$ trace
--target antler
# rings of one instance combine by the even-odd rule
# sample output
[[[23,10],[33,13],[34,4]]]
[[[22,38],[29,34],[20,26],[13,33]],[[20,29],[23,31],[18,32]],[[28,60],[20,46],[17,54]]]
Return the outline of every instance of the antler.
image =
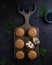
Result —
[[[36,10],[36,4],[35,7],[33,11],[29,11],[29,13],[28,13],[30,17]]]
[[[30,9],[28,13],[27,14],[24,10],[22,11],[19,10],[19,4],[18,6],[18,12],[24,16],[29,17],[36,11],[36,5],[35,5],[34,11],[30,11]]]
[[[19,10],[19,4],[18,7],[18,12],[24,16],[26,15],[25,11],[24,10],[22,11]]]

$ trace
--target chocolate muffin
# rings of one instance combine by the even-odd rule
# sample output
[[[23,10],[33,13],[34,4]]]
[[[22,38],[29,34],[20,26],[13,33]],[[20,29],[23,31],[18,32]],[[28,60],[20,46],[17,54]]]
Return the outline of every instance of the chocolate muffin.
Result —
[[[17,39],[15,43],[16,48],[19,48],[20,49],[24,47],[24,41],[21,39]]]
[[[36,28],[30,28],[28,31],[28,35],[31,37],[35,37],[37,35],[37,31]]]
[[[16,54],[16,58],[18,59],[22,59],[26,56],[25,55],[23,51],[18,51]]]
[[[30,50],[28,53],[28,58],[32,60],[36,59],[37,55],[37,54],[34,50]]]
[[[20,36],[19,37],[24,35],[24,29],[19,27],[20,28],[16,28],[16,36]]]

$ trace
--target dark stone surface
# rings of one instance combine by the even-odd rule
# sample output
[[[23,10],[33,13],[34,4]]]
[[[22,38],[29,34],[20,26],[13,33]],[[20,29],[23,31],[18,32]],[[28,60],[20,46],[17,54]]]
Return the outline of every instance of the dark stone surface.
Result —
[[[24,64],[29,65],[52,65],[52,24],[48,24],[44,23],[45,21],[44,20],[40,20],[38,17],[38,13],[36,12],[31,16],[30,20],[30,24],[34,26],[38,26],[40,30],[40,34],[39,32],[41,42],[40,46],[42,46],[47,49],[47,53],[46,56],[38,58],[37,60],[31,61],[27,59],[20,61],[16,60],[14,57],[14,43],[13,40],[14,42],[14,37],[13,33],[8,34],[4,32],[6,31],[5,30],[7,27],[8,23],[6,22],[10,19],[13,19],[17,25],[18,26],[22,25],[24,22],[23,16],[20,15],[17,11],[16,7],[18,3],[21,4],[25,4],[23,5],[26,10],[26,6],[27,7],[31,8],[33,6],[31,5],[35,3],[35,0],[25,0],[27,1],[23,0],[17,0],[19,1],[15,0],[14,1],[12,0],[7,1],[5,0],[6,1],[0,0],[0,60],[4,59],[2,58],[7,58],[7,62],[6,65],[13,65],[11,64],[18,65],[26,65]],[[49,8],[47,9],[52,9],[52,0],[36,0],[37,10],[41,5],[45,5]]]

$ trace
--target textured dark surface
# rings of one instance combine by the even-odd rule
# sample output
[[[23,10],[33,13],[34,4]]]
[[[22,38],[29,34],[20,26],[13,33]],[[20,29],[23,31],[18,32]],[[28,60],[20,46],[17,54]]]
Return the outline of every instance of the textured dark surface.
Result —
[[[7,63],[4,65],[13,65],[11,64],[18,65],[26,65],[24,64],[29,65],[52,65],[52,24],[48,24],[44,23],[45,21],[44,20],[40,20],[38,17],[38,13],[36,12],[31,16],[30,21],[31,25],[36,26],[38,26],[40,30],[40,38],[41,42],[40,46],[42,46],[46,49],[47,49],[48,52],[47,52],[46,56],[38,58],[37,60],[31,61],[27,59],[20,61],[16,60],[14,57],[14,43],[13,40],[14,42],[14,37],[13,33],[8,34],[4,32],[6,31],[5,30],[7,27],[8,23],[6,22],[10,19],[13,19],[17,25],[18,26],[22,25],[24,22],[24,20],[22,16],[18,13],[16,9],[17,3],[18,1],[19,4],[23,3],[24,4],[23,7],[25,5],[24,9],[25,8],[28,6],[29,7],[33,6],[31,5],[34,4],[35,1],[33,0],[25,0],[27,1],[19,0],[20,1],[13,0],[15,1],[11,0],[7,1],[0,0],[0,60],[4,59],[2,58],[7,58]],[[52,9],[52,0],[36,0],[37,10],[41,5],[45,5],[49,8],[47,9]]]

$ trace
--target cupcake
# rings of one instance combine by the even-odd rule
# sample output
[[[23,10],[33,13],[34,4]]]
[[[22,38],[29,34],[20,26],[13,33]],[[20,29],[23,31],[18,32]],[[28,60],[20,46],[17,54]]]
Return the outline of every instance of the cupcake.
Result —
[[[31,37],[35,37],[37,35],[37,31],[36,28],[30,28],[28,31],[28,35]]]
[[[16,28],[16,36],[20,36],[19,37],[24,35],[24,29],[22,28]]]
[[[32,60],[36,59],[37,58],[37,54],[34,50],[30,50],[28,53],[28,58]]]
[[[25,55],[23,51],[18,51],[16,54],[16,58],[18,59],[22,59],[26,56]]]
[[[24,41],[21,39],[17,39],[15,43],[16,48],[19,48],[20,49],[24,47]]]

